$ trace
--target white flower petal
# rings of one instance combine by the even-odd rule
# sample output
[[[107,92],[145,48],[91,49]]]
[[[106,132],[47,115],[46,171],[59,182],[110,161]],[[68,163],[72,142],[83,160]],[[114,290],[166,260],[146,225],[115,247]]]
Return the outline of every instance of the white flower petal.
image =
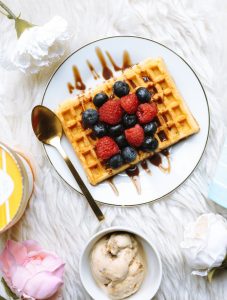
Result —
[[[56,16],[51,20],[42,26],[35,26],[24,31],[19,39],[15,50],[13,54],[11,59],[12,63],[22,71],[32,73],[37,73],[41,69],[49,65],[60,58],[65,52],[65,48],[66,42],[70,37],[67,28],[68,26],[66,21],[62,17]]]
[[[208,275],[208,271],[206,270],[194,270],[194,272],[193,270],[191,274],[194,275],[200,276],[204,277]]]
[[[227,223],[225,219],[220,215],[216,214],[202,214],[195,222],[188,224],[185,230],[184,236],[184,240],[181,244],[184,253],[187,261],[190,266],[194,269],[200,270],[209,269],[220,266],[225,258],[227,251]]]

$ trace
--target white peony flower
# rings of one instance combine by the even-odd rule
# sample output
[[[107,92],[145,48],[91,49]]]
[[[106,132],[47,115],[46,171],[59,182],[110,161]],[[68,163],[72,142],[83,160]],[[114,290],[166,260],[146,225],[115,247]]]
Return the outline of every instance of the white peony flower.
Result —
[[[0,61],[2,66],[8,70],[18,68],[25,73],[38,73],[43,68],[58,60],[64,53],[66,48],[66,43],[70,37],[68,30],[68,24],[62,17],[56,16],[43,26],[36,26],[17,16],[0,0],[0,13],[2,13],[10,19],[15,21],[15,27],[18,39],[14,46],[11,41],[12,52],[8,48],[0,51]]]
[[[65,43],[69,38],[69,34],[67,30],[67,23],[62,17],[56,16],[43,26],[34,26],[24,30],[20,36],[18,40],[16,48],[11,60],[13,64],[23,72],[36,73],[40,71],[43,68],[58,60],[65,52]]]
[[[227,222],[222,216],[217,214],[210,213],[208,214],[204,214],[198,217],[196,221],[189,224],[186,228],[184,234],[184,239],[181,245],[187,261],[188,263],[194,270],[192,273],[194,275],[207,276],[210,270],[221,266],[226,256],[227,250]]]

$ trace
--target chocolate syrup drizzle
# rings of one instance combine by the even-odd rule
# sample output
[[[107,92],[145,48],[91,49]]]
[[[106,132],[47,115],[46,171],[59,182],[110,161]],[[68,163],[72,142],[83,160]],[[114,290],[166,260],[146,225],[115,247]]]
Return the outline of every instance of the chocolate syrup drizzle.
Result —
[[[132,64],[129,52],[125,50],[123,53],[123,59],[122,66],[120,67],[117,65],[108,51],[105,52],[107,56],[115,71],[120,71],[120,70],[122,71],[132,66]]]
[[[113,74],[111,70],[111,69],[108,68],[106,60],[100,48],[98,47],[97,46],[95,50],[99,60],[102,66],[102,74],[103,78],[107,80],[111,78],[112,76],[113,78]]]
[[[148,165],[148,161],[153,165],[159,168],[162,172],[166,173],[170,173],[171,168],[170,159],[170,151],[169,149],[165,149],[159,153],[156,153],[152,156],[147,159],[143,160],[140,164],[142,168],[143,169],[150,175],[152,175],[151,171]],[[139,169],[137,165],[136,165],[127,169],[125,172],[132,180],[132,181],[136,188],[138,194],[141,194],[141,187],[139,179],[139,173],[140,173]],[[164,156],[166,158],[167,162],[167,166],[164,166],[163,163],[162,156]]]
[[[141,185],[139,179],[139,169],[137,165],[135,165],[125,170],[126,173],[131,179],[135,187],[138,194],[141,194]]]
[[[94,67],[89,60],[85,61],[87,62],[88,67],[90,71],[93,76],[94,79],[96,80],[101,77],[99,75],[97,72]]]
[[[114,183],[113,178],[109,178],[107,181],[112,189],[116,196],[119,196],[119,192],[115,184]]]
[[[107,56],[115,71],[119,71],[123,69],[122,68],[116,65],[116,64],[112,57],[108,51],[105,52]]]
[[[170,173],[171,168],[170,157],[170,153],[169,149],[165,149],[160,152],[161,153],[156,153],[152,156],[148,158],[149,162],[153,165],[159,168],[162,172],[166,173]],[[163,165],[163,161],[162,156],[164,156],[165,157],[167,162],[167,166]]]
[[[146,159],[142,161],[141,162],[140,164],[141,166],[146,172],[147,173],[150,175],[152,174],[150,169],[149,168],[148,164]]]
[[[87,88],[83,81],[80,73],[78,67],[74,65],[72,68],[74,80],[74,85],[70,82],[67,83],[67,87],[70,94],[72,94],[75,89],[83,91]],[[123,71],[123,70],[132,66],[132,64],[129,52],[125,50],[123,53],[123,57],[122,66],[120,67],[116,64],[110,53],[106,50],[105,52],[112,66],[115,71]],[[106,80],[107,80],[114,76],[112,70],[108,67],[107,62],[102,51],[99,47],[96,47],[95,50],[100,63],[102,67],[102,77]],[[95,69],[95,68],[89,60],[86,60],[87,65],[94,79],[96,80],[100,78],[100,76],[96,70]],[[133,82],[131,83],[132,87],[135,87],[135,84]]]
[[[70,94],[74,91],[74,89],[80,90],[84,91],[86,88],[86,86],[83,81],[80,74],[79,70],[77,66],[73,65],[72,69],[73,73],[74,81],[74,85],[69,82],[67,84],[68,90]]]
[[[161,153],[156,153],[152,156],[140,162],[141,167],[145,170],[147,174],[152,175],[152,173],[149,167],[148,162],[148,161],[154,166],[159,168],[162,172],[166,173],[170,173],[171,169],[170,156],[170,149],[165,149],[160,152]],[[139,178],[140,171],[138,165],[134,165],[124,171],[129,176],[133,183],[135,187],[138,194],[141,194],[141,186]],[[113,177],[107,180],[112,189],[117,196],[119,196],[119,192],[113,181]],[[165,157],[167,164],[167,166],[163,166],[163,156]]]

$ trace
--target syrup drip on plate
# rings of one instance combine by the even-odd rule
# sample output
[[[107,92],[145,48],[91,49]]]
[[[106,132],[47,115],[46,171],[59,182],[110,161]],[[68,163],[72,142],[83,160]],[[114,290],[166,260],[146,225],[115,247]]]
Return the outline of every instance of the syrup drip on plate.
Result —
[[[67,85],[69,93],[72,94],[75,88],[69,81],[67,84]]]
[[[163,155],[166,157],[168,165],[168,169],[167,167],[168,170],[167,173],[170,173],[171,169],[170,153],[170,149],[167,148],[167,149],[162,150],[161,153]]]
[[[170,173],[171,168],[170,159],[170,154],[168,149],[165,149],[164,152],[158,153],[156,153],[152,156],[147,159],[151,162],[150,163],[159,168],[162,172],[166,173]],[[161,154],[162,154],[166,157],[167,161],[167,166],[164,166],[163,163]]]
[[[70,95],[74,90],[75,89],[84,91],[86,89],[86,85],[83,83],[78,67],[74,65],[72,68],[74,80],[74,85],[69,82],[68,83],[67,85]]]
[[[101,77],[99,75],[97,72],[94,67],[89,60],[85,61],[87,62],[88,67],[91,72],[91,74],[92,74],[94,79],[96,80]]]
[[[108,68],[106,60],[100,48],[98,47],[97,46],[95,50],[99,60],[102,66],[102,72],[103,78],[107,80],[111,78],[112,76],[113,78],[113,73],[112,73],[111,69]]]
[[[119,196],[119,192],[116,186],[113,181],[113,178],[108,179],[107,181],[112,189],[116,196]]]
[[[132,66],[132,64],[130,56],[128,52],[129,51],[124,51],[123,56],[123,61],[122,70],[123,70]]]
[[[116,65],[116,64],[112,57],[108,51],[106,51],[106,54],[112,65],[115,71],[119,71],[123,69],[122,68]]]
[[[73,66],[73,72],[75,84],[75,88],[79,90],[84,90],[86,89],[86,85],[83,82],[78,68],[76,67],[78,66]]]
[[[141,163],[140,163],[142,168],[146,171],[147,174],[151,175],[152,174],[151,171],[148,166],[146,158],[145,160],[141,161]]]
[[[67,83],[67,87],[70,94],[72,94],[75,89],[83,91],[87,88],[83,81],[78,68],[75,64],[72,68],[74,80],[74,85],[70,82]],[[123,59],[122,66],[120,67],[116,64],[110,53],[106,50],[105,52],[109,60],[115,71],[118,71],[123,70],[132,66],[132,64],[129,52],[125,50],[123,53]],[[113,73],[111,69],[108,67],[107,62],[102,51],[99,47],[95,47],[97,48],[95,50],[102,67],[102,75],[105,80],[107,80],[113,77]],[[86,60],[87,65],[94,79],[96,80],[101,77],[100,76],[92,64],[89,60]],[[132,87],[135,87],[135,83],[131,82]]]
[[[130,177],[136,189],[138,194],[141,194],[141,185],[139,179],[139,169],[137,165],[136,165],[134,166],[133,166],[129,168],[125,171],[128,176]]]
[[[122,66],[120,67],[116,64],[114,60],[108,51],[106,51],[106,54],[115,71],[125,70],[125,69],[130,67],[134,64],[132,64],[129,52],[125,50],[123,53],[123,59]]]

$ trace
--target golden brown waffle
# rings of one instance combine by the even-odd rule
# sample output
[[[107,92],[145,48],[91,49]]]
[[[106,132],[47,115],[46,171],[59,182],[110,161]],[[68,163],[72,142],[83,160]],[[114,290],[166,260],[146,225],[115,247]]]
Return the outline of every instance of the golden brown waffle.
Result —
[[[152,100],[156,102],[158,109],[158,114],[156,118],[158,125],[158,129],[155,135],[159,143],[156,153],[199,131],[199,127],[185,103],[177,90],[176,86],[167,69],[164,62],[161,58],[153,59],[150,58],[123,71],[119,77],[110,79],[101,84],[92,90],[78,96],[73,100],[69,100],[61,104],[57,112],[58,116],[62,123],[65,133],[72,145],[81,162],[91,184],[95,185],[110,177],[123,171],[132,165],[136,164],[146,158],[153,154],[139,151],[137,159],[130,164],[126,164],[115,170],[106,167],[98,158],[95,151],[95,146],[98,139],[92,138],[90,129],[84,129],[81,122],[82,118],[82,112],[89,108],[95,108],[92,99],[99,92],[104,92],[111,97],[113,93],[112,90],[114,82],[120,80],[124,80],[130,85],[130,93],[134,93],[137,88],[142,86],[148,88],[153,94]]]

